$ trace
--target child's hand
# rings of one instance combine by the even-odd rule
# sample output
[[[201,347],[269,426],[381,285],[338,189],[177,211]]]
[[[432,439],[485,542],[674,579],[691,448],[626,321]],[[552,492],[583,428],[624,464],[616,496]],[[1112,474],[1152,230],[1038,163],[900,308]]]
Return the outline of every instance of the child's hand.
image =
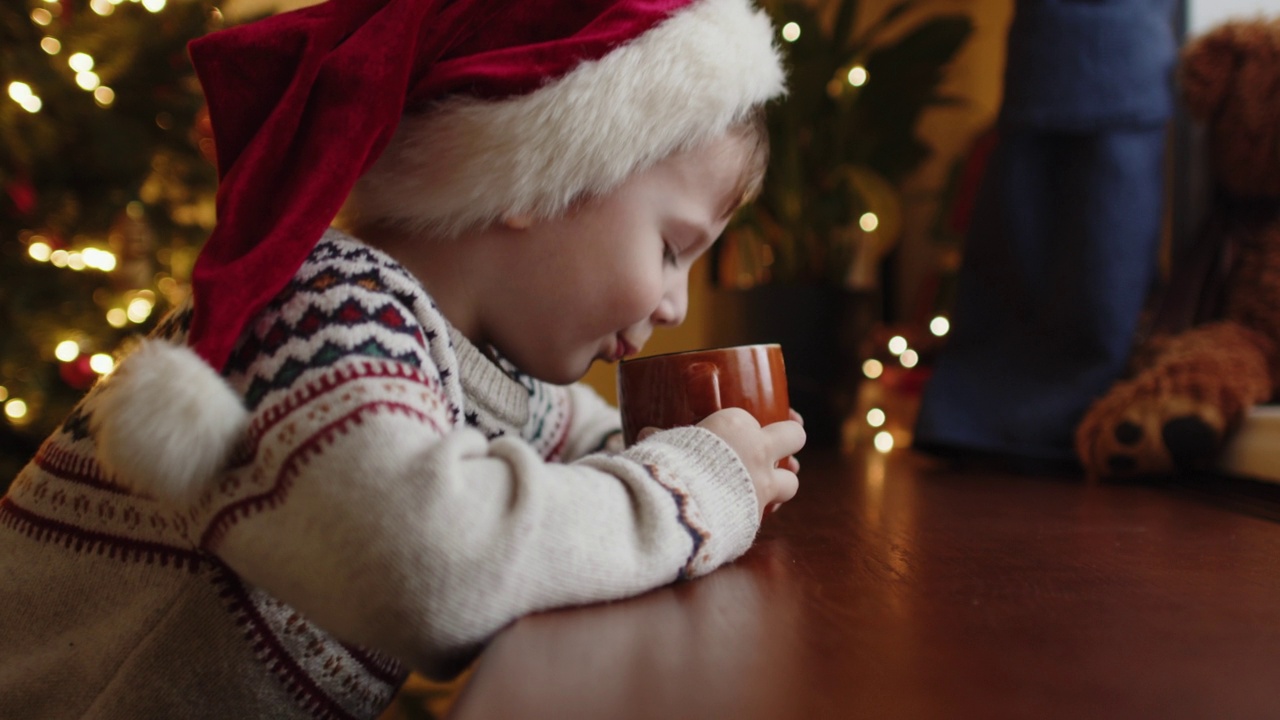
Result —
[[[736,451],[751,476],[762,515],[792,498],[798,490],[798,464],[793,457],[804,446],[806,437],[802,424],[797,421],[798,415],[793,415],[793,419],[778,422],[762,427],[754,417],[741,408],[726,408],[709,416],[697,425],[718,435]]]
[[[793,454],[781,461],[780,466],[794,473],[798,474],[800,467],[798,460]],[[802,426],[804,425],[803,417],[794,409],[790,409],[789,412],[790,419],[798,423]],[[771,507],[770,510],[776,509],[776,507]]]

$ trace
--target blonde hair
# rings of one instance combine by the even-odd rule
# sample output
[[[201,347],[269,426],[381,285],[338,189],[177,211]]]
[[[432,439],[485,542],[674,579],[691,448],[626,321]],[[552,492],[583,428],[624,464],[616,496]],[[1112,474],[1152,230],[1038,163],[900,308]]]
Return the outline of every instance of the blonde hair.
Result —
[[[730,196],[734,200],[728,209],[733,212],[755,200],[761,192],[770,156],[770,143],[764,105],[758,104],[749,109],[742,118],[731,123],[724,131],[725,136],[741,140],[745,150],[742,160],[742,169]],[[360,212],[359,203],[350,198],[335,218],[334,225],[359,237],[370,230],[394,228],[400,224],[394,220]],[[582,204],[604,193],[585,191],[565,204],[564,212],[571,212]],[[459,228],[449,233],[435,233],[439,238],[448,239],[463,231]]]
[[[607,193],[633,174],[676,152],[723,134],[729,128],[751,116],[754,109],[785,93],[785,75],[770,18],[750,0],[697,0],[672,13],[666,20],[596,60],[580,63],[569,72],[530,92],[495,99],[458,94],[407,112],[383,152],[352,188],[344,213],[357,225],[377,224],[415,235],[447,238],[513,214],[538,218],[556,217],[580,197]]]
[[[742,120],[730,126],[727,133],[742,139],[747,147],[747,153],[744,159],[743,171],[735,190],[738,200],[734,207],[735,210],[755,200],[761,193],[770,157],[771,148],[764,105],[758,105],[753,107]]]

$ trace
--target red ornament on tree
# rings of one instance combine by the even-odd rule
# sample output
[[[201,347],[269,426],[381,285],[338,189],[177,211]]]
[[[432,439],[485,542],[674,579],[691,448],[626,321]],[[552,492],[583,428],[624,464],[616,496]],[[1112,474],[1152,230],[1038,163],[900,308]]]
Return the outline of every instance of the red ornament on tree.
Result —
[[[85,390],[92,386],[97,379],[98,375],[90,366],[90,356],[82,354],[73,360],[61,363],[59,370],[62,380],[71,387],[78,390]]]
[[[34,186],[25,174],[19,174],[4,187],[5,193],[8,197],[14,209],[19,216],[28,216],[35,210],[37,203],[37,194]]]

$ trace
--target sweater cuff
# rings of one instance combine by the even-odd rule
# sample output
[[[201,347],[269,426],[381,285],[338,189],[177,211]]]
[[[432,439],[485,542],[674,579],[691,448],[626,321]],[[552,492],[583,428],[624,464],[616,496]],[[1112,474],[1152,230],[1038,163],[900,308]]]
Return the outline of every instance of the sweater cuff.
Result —
[[[656,467],[655,480],[664,484],[673,483],[676,487],[669,487],[679,502],[681,495],[688,500],[681,509],[681,522],[685,523],[692,535],[701,535],[681,575],[688,577],[700,576],[742,555],[751,545],[760,525],[759,504],[748,471],[735,451],[716,434],[700,427],[681,427],[656,433],[626,450],[622,455],[643,464]]]

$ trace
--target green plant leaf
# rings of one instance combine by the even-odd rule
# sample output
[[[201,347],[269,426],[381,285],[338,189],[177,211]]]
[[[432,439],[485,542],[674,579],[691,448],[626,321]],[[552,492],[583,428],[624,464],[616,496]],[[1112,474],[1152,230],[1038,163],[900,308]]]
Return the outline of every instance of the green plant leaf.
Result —
[[[891,7],[856,39],[851,38],[851,34],[838,36],[844,38],[841,42],[844,49],[844,63],[851,63],[875,43],[876,38],[895,21],[918,4],[916,0],[902,0]]]
[[[759,200],[733,222],[744,233],[732,243],[734,268],[717,266],[716,278],[763,277],[769,282],[845,282],[858,234],[849,230],[865,210],[888,207],[881,191],[870,194],[867,183],[850,180],[871,173],[885,181],[874,186],[894,188],[931,155],[931,149],[916,136],[918,121],[925,108],[958,103],[960,99],[940,91],[946,68],[972,32],[972,22],[964,15],[933,16],[916,22],[899,34],[886,31],[900,28],[920,0],[902,0],[891,5],[870,27],[852,39],[861,3],[851,0],[839,4],[833,24],[826,31],[815,8],[804,2],[765,3],[778,26],[795,21],[802,30],[796,42],[783,44],[789,80],[789,96],[770,108],[769,129],[772,152],[766,182]],[[854,62],[865,66],[870,80],[862,87],[851,87],[845,78]],[[896,223],[887,222],[882,241]]]
[[[832,35],[834,42],[837,46],[843,47],[851,40],[855,21],[858,15],[859,4],[858,0],[845,0],[840,3],[833,28]],[[909,3],[914,0],[905,0]]]

